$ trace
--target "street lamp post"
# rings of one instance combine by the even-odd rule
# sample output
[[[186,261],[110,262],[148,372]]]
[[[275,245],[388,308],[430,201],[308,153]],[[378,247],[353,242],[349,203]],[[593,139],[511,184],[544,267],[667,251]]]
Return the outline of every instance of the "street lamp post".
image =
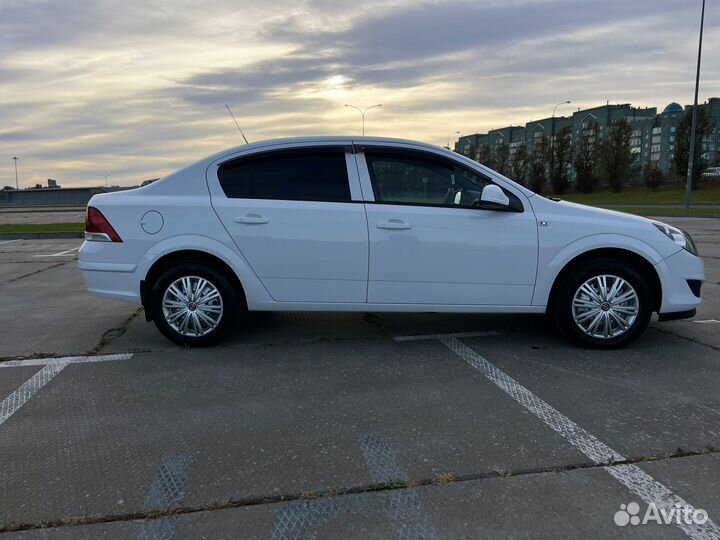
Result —
[[[18,174],[17,167],[17,161],[20,159],[16,156],[12,158],[14,161],[15,172],[16,186],[16,190],[19,190]]]
[[[558,106],[572,103],[571,100],[566,100],[555,105],[553,109],[552,119],[551,134],[551,147],[555,134],[555,124],[556,110]]]
[[[555,105],[553,110],[553,114],[552,117],[555,118],[556,112],[557,107],[561,105],[568,104],[572,103],[571,100],[566,100]]]
[[[684,207],[686,210],[690,208],[692,188],[693,173],[697,126],[698,99],[699,83],[701,60],[704,19],[705,4],[705,0],[702,3],[698,52],[696,76],[693,108],[690,138],[690,146],[688,160],[688,166],[686,188]]]
[[[374,108],[382,107],[382,104],[378,104],[370,106],[364,109],[362,109],[356,106],[348,104],[343,105],[357,110],[361,114],[362,120],[362,135],[365,136],[365,116],[368,111]]]
[[[449,133],[447,137],[447,149],[450,149],[450,136],[453,135],[458,134],[459,136],[461,132],[459,131],[455,131],[450,133]]]

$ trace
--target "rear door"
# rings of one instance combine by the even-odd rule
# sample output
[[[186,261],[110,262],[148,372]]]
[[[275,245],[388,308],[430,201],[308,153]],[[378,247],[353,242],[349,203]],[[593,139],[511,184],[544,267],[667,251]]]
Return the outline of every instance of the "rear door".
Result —
[[[273,298],[282,302],[312,302],[357,303],[366,301],[368,263],[367,219],[360,195],[354,156],[343,147],[334,145],[272,150],[227,160],[207,171],[213,206],[240,251]]]

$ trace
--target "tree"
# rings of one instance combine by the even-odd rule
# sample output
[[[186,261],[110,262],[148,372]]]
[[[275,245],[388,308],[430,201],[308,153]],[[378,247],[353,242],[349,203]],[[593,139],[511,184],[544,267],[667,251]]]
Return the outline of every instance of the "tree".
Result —
[[[597,184],[596,166],[598,137],[598,125],[596,121],[592,120],[585,124],[577,140],[574,156],[573,165],[576,177],[577,190],[583,193],[588,193],[593,191]]]
[[[561,194],[565,192],[569,186],[569,168],[572,161],[572,127],[565,127],[559,131],[552,146],[552,160],[551,181],[552,189],[554,194]]]
[[[676,136],[676,148],[673,166],[678,175],[685,179],[687,178],[690,143],[690,135],[692,119],[692,111],[690,108],[678,124]],[[696,187],[701,174],[707,165],[702,158],[702,142],[704,137],[711,134],[712,130],[712,126],[705,112],[704,108],[699,106],[698,108],[696,138],[694,157],[693,176],[692,186]]]
[[[547,137],[542,136],[542,138],[536,139],[533,146],[533,150],[531,158],[530,173],[530,189],[540,194],[544,189],[547,180],[547,170],[546,163],[549,152],[549,143]]]
[[[648,163],[645,167],[643,171],[643,175],[646,186],[653,191],[656,191],[658,187],[662,184],[663,180],[663,174],[659,167],[655,164]]]
[[[494,166],[495,170],[501,174],[506,174],[509,166],[509,161],[510,153],[508,144],[504,143],[500,143],[495,149],[494,156]]]
[[[493,169],[493,164],[492,153],[491,148],[489,144],[484,144],[479,146],[477,153],[477,160],[478,162],[487,166]]]
[[[474,145],[470,145],[461,151],[459,153],[471,159],[475,159],[476,157],[477,149]]]
[[[621,192],[628,175],[633,159],[630,142],[632,129],[625,118],[620,118],[608,126],[607,133],[600,141],[598,147],[598,166],[601,173],[606,179],[614,192]]]
[[[527,146],[525,144],[521,144],[516,150],[510,160],[510,174],[513,180],[523,185],[526,185],[528,174],[528,170],[530,165],[530,161],[527,150]]]

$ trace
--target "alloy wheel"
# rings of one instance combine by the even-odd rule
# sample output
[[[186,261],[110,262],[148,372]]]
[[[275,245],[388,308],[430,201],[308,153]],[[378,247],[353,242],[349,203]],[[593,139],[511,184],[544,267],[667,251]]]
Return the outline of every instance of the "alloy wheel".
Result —
[[[577,290],[572,301],[572,313],[575,324],[586,334],[594,338],[603,339],[610,339],[621,335],[628,331],[637,318],[640,308],[639,297],[632,285],[626,280],[618,276],[603,274],[591,278],[584,282]]]
[[[206,335],[219,325],[223,315],[223,303],[221,295],[217,287],[205,278],[193,275],[181,277],[170,284],[165,291],[162,302],[163,314],[165,320],[170,327],[181,335],[189,337],[196,337]]]

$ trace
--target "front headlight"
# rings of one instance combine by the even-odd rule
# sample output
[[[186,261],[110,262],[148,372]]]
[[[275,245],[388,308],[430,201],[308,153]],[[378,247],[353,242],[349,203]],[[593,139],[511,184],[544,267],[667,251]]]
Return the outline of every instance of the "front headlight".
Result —
[[[653,225],[676,244],[697,257],[698,253],[696,246],[689,233],[683,230],[661,222],[653,222]]]

